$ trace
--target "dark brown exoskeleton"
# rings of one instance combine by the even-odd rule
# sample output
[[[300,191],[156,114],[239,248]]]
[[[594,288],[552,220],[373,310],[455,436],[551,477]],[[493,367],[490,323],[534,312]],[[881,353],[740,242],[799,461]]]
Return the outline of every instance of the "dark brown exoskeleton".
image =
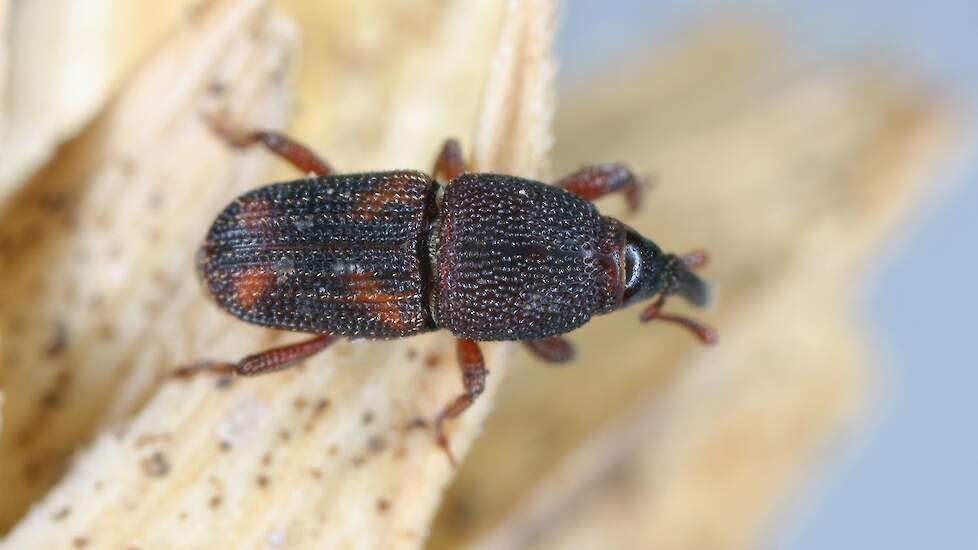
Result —
[[[215,123],[215,130],[234,147],[262,144],[311,177],[262,187],[238,197],[217,216],[199,253],[199,271],[207,289],[221,307],[243,320],[268,327],[317,334],[312,339],[250,356],[237,363],[208,367],[250,376],[284,369],[320,351],[340,337],[397,338],[443,328],[454,333],[466,391],[441,411],[435,422],[437,440],[452,459],[442,425],[468,408],[482,391],[487,373],[477,341],[518,340],[543,359],[560,363],[573,358],[573,348],[559,336],[585,324],[594,314],[603,314],[643,300],[658,297],[642,314],[642,321],[657,319],[682,324],[706,343],[716,338],[710,329],[691,320],[661,312],[667,296],[679,295],[698,307],[707,303],[708,288],[691,270],[706,261],[702,252],[680,257],[662,252],[658,246],[615,219],[600,215],[590,201],[613,192],[622,192],[633,209],[639,205],[641,186],[624,166],[610,164],[585,168],[552,185],[506,175],[467,172],[457,141],[448,140],[436,160],[433,177],[413,170],[340,175],[306,148],[275,132],[237,133]]]

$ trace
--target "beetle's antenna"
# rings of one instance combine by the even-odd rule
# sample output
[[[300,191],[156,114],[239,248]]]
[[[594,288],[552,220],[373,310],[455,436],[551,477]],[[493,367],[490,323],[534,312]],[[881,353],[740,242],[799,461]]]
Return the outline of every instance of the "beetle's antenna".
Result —
[[[680,268],[675,271],[674,286],[669,293],[674,293],[680,295],[692,305],[699,307],[704,307],[710,302],[711,294],[710,287],[699,277],[688,269]]]
[[[715,330],[708,326],[692,319],[685,317],[671,314],[663,313],[662,310],[667,298],[667,294],[660,294],[659,298],[645,310],[643,312],[640,318],[641,322],[649,322],[655,320],[659,320],[669,322],[680,325],[689,330],[703,343],[709,345],[716,343],[717,339],[717,334]]]
[[[709,303],[711,294],[709,286],[692,271],[706,265],[708,261],[708,254],[703,250],[697,250],[683,256],[667,255],[663,258],[662,286],[660,288],[662,293],[668,295],[679,295],[691,304],[697,307],[704,307]]]

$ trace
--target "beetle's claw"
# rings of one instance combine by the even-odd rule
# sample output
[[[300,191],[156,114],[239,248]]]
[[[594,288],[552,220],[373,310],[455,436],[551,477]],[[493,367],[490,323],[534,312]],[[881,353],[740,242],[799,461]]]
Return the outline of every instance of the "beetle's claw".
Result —
[[[164,380],[174,379],[186,382],[192,380],[198,375],[207,373],[212,374],[217,374],[221,376],[219,383],[223,386],[230,382],[235,372],[235,365],[230,363],[210,360],[201,360],[186,366],[180,367],[164,374]]]
[[[717,333],[714,328],[684,316],[665,313],[662,310],[666,299],[666,295],[661,295],[658,299],[642,312],[640,320],[645,323],[657,320],[668,322],[681,326],[692,332],[704,345],[712,345],[716,343],[718,338]]]
[[[452,468],[458,468],[458,463],[451,449],[449,441],[444,431],[443,426],[444,419],[440,414],[435,423],[435,432],[436,443],[445,454]]]
[[[230,124],[228,115],[223,111],[214,111],[203,115],[204,120],[213,132],[231,147],[236,148],[241,148],[250,144],[253,140],[249,139],[248,133],[240,131]]]
[[[704,249],[696,249],[682,256],[682,260],[688,269],[695,270],[701,269],[707,265],[709,261],[709,253]]]

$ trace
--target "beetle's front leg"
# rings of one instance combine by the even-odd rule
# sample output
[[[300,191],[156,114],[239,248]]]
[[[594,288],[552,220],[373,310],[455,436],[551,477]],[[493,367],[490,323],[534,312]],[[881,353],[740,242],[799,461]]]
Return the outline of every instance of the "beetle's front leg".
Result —
[[[278,132],[262,130],[241,131],[228,126],[224,120],[217,116],[207,118],[210,127],[230,146],[236,148],[244,148],[258,144],[262,145],[271,152],[293,165],[296,169],[305,174],[313,174],[317,176],[326,176],[334,173],[333,168],[324,160],[319,157],[307,147]]]
[[[203,363],[177,369],[173,375],[180,378],[187,378],[199,373],[206,372],[236,374],[243,376],[251,376],[276,372],[290,367],[322,351],[340,338],[334,335],[325,334],[295,343],[277,347],[247,357],[236,363]]]
[[[717,334],[712,328],[687,317],[673,314],[664,313],[662,309],[666,301],[666,295],[660,295],[658,299],[642,312],[640,318],[641,322],[646,323],[656,320],[672,323],[682,327],[688,330],[700,340],[703,344],[712,345],[717,341]]]
[[[444,408],[437,416],[434,422],[436,441],[446,454],[453,467],[457,464],[444,431],[444,421],[457,417],[470,407],[483,391],[485,386],[485,381],[488,371],[485,366],[483,356],[477,343],[468,339],[458,339],[456,348],[458,361],[462,374],[463,384],[465,391]]]
[[[432,175],[435,180],[442,184],[446,184],[467,170],[466,163],[459,142],[453,138],[448,138],[444,143],[436,159],[434,166]]]
[[[634,211],[640,206],[642,197],[642,188],[639,180],[625,165],[609,163],[593,166],[586,166],[556,182],[556,185],[573,194],[585,200],[592,201],[614,192],[620,192],[624,194],[630,210]]]
[[[575,352],[573,346],[565,339],[561,337],[550,337],[546,338],[533,340],[528,340],[521,342],[537,357],[548,362],[558,364],[571,361],[575,356]]]

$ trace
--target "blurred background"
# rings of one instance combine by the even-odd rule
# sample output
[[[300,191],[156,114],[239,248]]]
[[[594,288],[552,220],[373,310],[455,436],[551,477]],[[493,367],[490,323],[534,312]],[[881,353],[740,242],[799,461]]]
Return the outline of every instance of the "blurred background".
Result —
[[[978,310],[978,262],[974,255],[978,236],[978,160],[970,134],[954,165],[928,184],[930,194],[894,246],[861,284],[858,312],[870,324],[877,349],[877,388],[864,425],[824,462],[809,490],[771,539],[772,547],[799,550],[830,548],[978,548],[973,501],[978,491],[978,444],[972,436],[971,422],[978,417],[978,361],[973,354],[974,312]],[[702,0],[621,1],[610,4],[583,0],[566,1],[557,46],[560,63],[559,89],[565,93],[592,74],[637,50],[668,47],[694,29],[722,17],[749,22],[783,32],[802,65],[817,66],[862,57],[903,65],[958,105],[969,135],[978,98],[978,4],[967,0],[939,0],[927,3],[877,0],[859,2]]]

